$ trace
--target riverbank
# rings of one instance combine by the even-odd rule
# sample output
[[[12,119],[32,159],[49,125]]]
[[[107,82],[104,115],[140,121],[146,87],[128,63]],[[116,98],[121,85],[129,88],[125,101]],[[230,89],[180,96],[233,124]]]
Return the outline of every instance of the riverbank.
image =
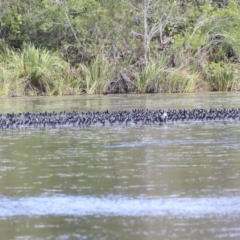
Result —
[[[81,63],[74,66],[62,58],[60,54],[56,52],[51,52],[45,49],[36,48],[33,44],[25,45],[22,51],[16,51],[9,48],[2,49],[0,56],[0,67],[2,73],[0,77],[0,96],[32,96],[43,95],[41,96],[62,95],[97,94],[132,93],[173,93],[196,92],[223,91],[240,91],[240,64],[237,62],[231,62],[227,63],[221,62],[217,63],[213,62],[209,62],[206,66],[200,66],[205,62],[193,56],[184,54],[182,56],[170,51],[157,55],[146,63],[142,58],[133,63],[113,63],[110,59],[103,55],[97,55],[89,64]]]
[[[129,93],[175,93],[221,91],[240,91],[240,36],[239,32],[240,12],[239,1],[191,1],[157,0],[152,2],[148,1],[95,1],[78,1],[72,0],[31,2],[30,6],[24,1],[18,1],[12,4],[4,0],[0,5],[0,22],[0,96],[16,96],[100,94]]]
[[[179,93],[221,91],[240,91],[240,37],[239,32],[240,10],[238,1],[192,1],[157,1],[151,2],[143,0],[138,2],[129,0],[117,2],[108,0],[104,1],[86,0],[79,2],[68,0],[62,2],[54,1],[33,2],[30,6],[23,1],[18,2],[10,0],[2,3],[4,11],[0,12],[0,24],[1,28],[0,45],[0,96],[16,96],[100,94],[129,93]]]

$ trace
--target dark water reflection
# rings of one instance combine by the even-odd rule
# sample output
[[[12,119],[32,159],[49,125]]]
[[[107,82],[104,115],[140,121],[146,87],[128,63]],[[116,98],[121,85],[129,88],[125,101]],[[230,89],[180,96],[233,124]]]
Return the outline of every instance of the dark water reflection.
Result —
[[[240,130],[239,123],[207,123],[203,124],[179,124],[164,126],[86,128],[0,131],[0,236],[4,239],[240,239],[240,167],[239,148]],[[16,104],[16,99],[3,99],[4,104],[0,106],[1,112],[40,111],[83,110],[137,108],[170,108],[175,108],[212,107],[238,107],[238,94],[211,94],[207,95],[167,95],[168,103],[165,95],[110,96],[79,98],[46,98],[22,99]]]

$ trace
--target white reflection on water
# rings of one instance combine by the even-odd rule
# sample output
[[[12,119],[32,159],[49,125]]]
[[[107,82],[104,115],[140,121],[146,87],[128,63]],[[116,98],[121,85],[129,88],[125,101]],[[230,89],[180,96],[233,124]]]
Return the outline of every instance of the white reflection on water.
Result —
[[[226,141],[225,139],[219,140],[211,139],[195,140],[193,144],[193,140],[184,140],[180,139],[182,140],[173,140],[153,141],[149,141],[141,140],[133,142],[123,142],[110,145],[106,145],[102,148],[126,148],[126,147],[130,148],[134,147],[151,146],[173,146],[190,145],[190,146],[194,145],[198,145],[198,146],[202,145],[206,145],[219,146],[219,144],[221,144],[225,146],[225,148],[234,148],[232,149],[239,147],[239,146],[240,145],[235,143],[235,139],[231,139],[226,143]],[[234,142],[236,146],[229,146],[225,144],[233,144],[234,144]]]
[[[4,217],[17,216],[19,215],[30,216],[57,215],[62,216],[68,215],[81,216],[97,215],[104,216],[162,216],[169,217],[174,216],[186,218],[197,218],[207,216],[227,216],[236,217],[240,216],[240,197],[226,197],[204,198],[133,198],[122,196],[92,197],[88,196],[76,196],[59,195],[55,196],[47,196],[15,198],[0,197],[0,216]]]

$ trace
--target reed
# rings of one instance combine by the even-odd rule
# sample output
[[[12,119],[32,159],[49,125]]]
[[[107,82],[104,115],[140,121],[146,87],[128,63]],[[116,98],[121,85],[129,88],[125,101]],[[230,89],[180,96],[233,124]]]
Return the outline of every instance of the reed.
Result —
[[[34,94],[43,93],[47,95],[59,95],[77,93],[79,88],[79,79],[75,71],[70,70],[70,65],[55,53],[52,53],[43,49],[37,49],[31,44],[25,46],[21,51],[14,51],[8,48],[1,51],[1,58],[5,64],[1,64],[1,68],[3,69],[3,73],[0,79],[3,91],[0,94],[3,95],[14,93],[14,95]]]
[[[180,92],[178,93],[194,92],[197,88],[197,82],[199,78],[198,74],[189,72],[189,69],[185,68],[178,68],[170,73],[167,77],[167,80],[168,92]]]
[[[80,86],[85,93],[90,94],[99,94],[103,93],[105,88],[106,88],[109,78],[110,80],[114,75],[115,71],[115,67],[111,64],[109,60],[102,55],[97,55],[97,56],[90,65],[82,64],[78,65],[81,70],[81,81]]]
[[[229,65],[223,62],[217,62],[219,63],[212,62],[205,68],[206,74],[206,78],[210,85],[212,91],[228,91],[232,89],[232,85],[234,80],[234,72],[233,68]]]
[[[68,84],[69,84],[67,80],[66,82],[67,75],[62,74],[68,71],[69,67],[68,63],[59,58],[60,57],[55,54],[50,54],[47,50],[43,50],[39,57],[38,64],[35,71],[38,86],[40,90],[47,93],[47,95],[61,95],[65,94],[65,90]]]
[[[1,60],[0,63],[0,73],[1,71],[0,78],[0,96],[21,96],[25,94],[24,88],[25,80],[24,78],[21,78],[21,75],[19,69],[14,68],[10,66],[9,65],[3,56],[3,54],[6,54],[6,51],[5,53],[1,52],[0,58],[5,60]]]
[[[11,82],[9,81],[10,77],[10,72],[6,70],[3,66],[0,66],[0,73],[1,71],[0,78],[0,95],[3,96],[7,96],[9,91],[10,85],[11,87]]]
[[[150,60],[146,66],[140,72],[139,70],[135,71],[135,81],[136,87],[138,92],[143,93],[155,93],[163,91],[163,88],[164,80],[169,71],[167,68],[168,57],[161,55],[163,56],[159,56],[156,60]]]
[[[160,92],[182,92],[209,91],[240,91],[240,70],[239,63],[235,62],[210,62],[206,53],[199,52],[197,56],[187,51],[162,53],[157,56],[149,60],[147,64],[133,65],[126,60],[119,63],[110,61],[105,55],[99,54],[88,64],[82,63],[75,67],[71,67],[69,63],[62,59],[58,53],[53,53],[45,49],[36,49],[33,44],[28,44],[20,51],[13,50],[3,45],[0,46],[0,96],[11,96],[34,95],[40,94],[53,95],[79,94],[83,93],[92,94],[100,94],[104,92],[117,92],[116,89],[123,81],[127,87],[123,92],[155,93]],[[123,67],[127,69],[123,80],[117,73]]]
[[[229,90],[232,91],[240,91],[240,65],[238,64],[234,64],[229,66],[232,70],[233,68],[232,72],[233,70],[233,77],[231,81],[231,85]]]

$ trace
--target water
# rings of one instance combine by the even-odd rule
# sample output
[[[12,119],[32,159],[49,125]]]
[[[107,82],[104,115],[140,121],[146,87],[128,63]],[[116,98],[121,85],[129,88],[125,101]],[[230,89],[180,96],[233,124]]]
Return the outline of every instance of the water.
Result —
[[[2,239],[134,239],[142,240],[150,239],[240,239],[240,169],[239,148],[240,131],[239,123],[225,123],[177,124],[162,126],[100,127],[87,128],[13,130],[0,132],[0,235]],[[40,98],[21,98],[1,99],[0,113],[29,111],[33,112],[72,110],[80,111],[95,110],[111,110],[141,108],[157,109],[206,107],[204,108],[240,107],[238,94],[220,93],[207,94],[129,95]]]

